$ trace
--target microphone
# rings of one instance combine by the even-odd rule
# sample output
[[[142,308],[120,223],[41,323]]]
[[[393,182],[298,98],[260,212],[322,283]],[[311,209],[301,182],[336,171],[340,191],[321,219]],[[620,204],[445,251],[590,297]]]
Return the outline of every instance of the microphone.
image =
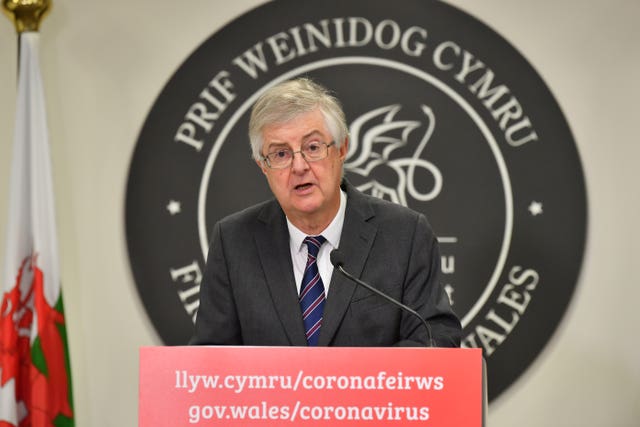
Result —
[[[431,328],[424,318],[414,310],[390,296],[359,279],[347,272],[343,267],[343,258],[339,250],[335,249],[330,254],[330,260],[335,269],[336,269],[343,275],[357,284],[364,287],[370,291],[381,297],[405,311],[417,317],[425,327],[428,335],[429,347],[438,347],[433,339]]]

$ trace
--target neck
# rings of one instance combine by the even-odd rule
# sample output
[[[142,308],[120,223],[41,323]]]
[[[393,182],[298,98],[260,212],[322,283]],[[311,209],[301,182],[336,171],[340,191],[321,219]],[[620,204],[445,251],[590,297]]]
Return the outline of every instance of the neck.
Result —
[[[328,216],[327,215],[314,217],[306,216],[300,216],[296,217],[287,215],[287,217],[291,223],[305,234],[314,236],[319,234],[328,227],[331,222],[337,213],[337,210],[335,210],[332,215]]]
[[[336,204],[323,211],[311,213],[313,214],[294,212],[284,212],[290,222],[297,228],[304,233],[308,235],[318,235],[328,227],[336,216],[340,207],[340,199],[339,197]]]

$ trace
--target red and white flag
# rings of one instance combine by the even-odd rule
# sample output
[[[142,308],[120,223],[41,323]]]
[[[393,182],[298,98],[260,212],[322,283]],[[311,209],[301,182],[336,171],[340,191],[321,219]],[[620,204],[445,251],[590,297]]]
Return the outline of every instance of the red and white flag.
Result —
[[[6,229],[7,240],[3,273],[1,278],[2,302],[0,313],[0,427],[74,426],[70,368],[61,290],[50,156],[43,90],[38,58],[39,32],[25,32],[20,34],[20,56],[15,136],[11,169],[8,223]]]

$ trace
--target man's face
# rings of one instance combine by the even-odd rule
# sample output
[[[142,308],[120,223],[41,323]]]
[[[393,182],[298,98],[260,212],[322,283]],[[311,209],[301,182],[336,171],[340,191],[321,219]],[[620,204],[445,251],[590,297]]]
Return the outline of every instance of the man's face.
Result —
[[[342,173],[342,165],[347,152],[347,140],[338,149],[335,144],[329,147],[327,158],[313,162],[307,162],[300,153],[295,153],[291,167],[281,169],[271,169],[261,162],[258,163],[266,177],[272,192],[290,221],[303,231],[314,232],[308,227],[326,227],[336,214],[340,203],[339,189]],[[287,123],[267,126],[262,131],[263,141],[262,154],[265,155],[278,149],[287,148],[298,152],[303,144],[314,141],[330,144],[333,140],[320,109],[300,115]]]

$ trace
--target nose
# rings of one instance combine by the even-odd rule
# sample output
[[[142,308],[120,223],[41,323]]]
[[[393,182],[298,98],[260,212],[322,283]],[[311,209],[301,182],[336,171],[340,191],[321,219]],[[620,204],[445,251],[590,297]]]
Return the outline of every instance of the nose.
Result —
[[[298,151],[299,152],[294,152],[292,161],[291,168],[294,173],[300,173],[304,172],[309,168],[309,164],[308,163],[303,156],[302,153]]]

